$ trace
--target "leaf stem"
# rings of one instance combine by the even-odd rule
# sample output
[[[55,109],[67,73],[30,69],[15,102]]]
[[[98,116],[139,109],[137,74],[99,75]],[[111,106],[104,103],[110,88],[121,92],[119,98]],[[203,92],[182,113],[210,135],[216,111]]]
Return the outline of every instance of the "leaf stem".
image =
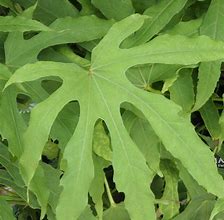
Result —
[[[56,48],[57,51],[65,56],[70,60],[80,66],[84,68],[88,68],[90,65],[90,61],[79,56],[72,51],[72,49],[67,46],[61,46]]]
[[[223,98],[217,97],[212,97],[212,100],[215,101],[219,102],[223,102]]]
[[[144,90],[158,94],[164,94],[159,90],[153,89],[150,85],[146,84],[145,86],[144,84]]]
[[[108,182],[106,177],[105,176],[104,181],[107,194],[110,204],[112,207],[116,207],[116,204],[112,196]]]

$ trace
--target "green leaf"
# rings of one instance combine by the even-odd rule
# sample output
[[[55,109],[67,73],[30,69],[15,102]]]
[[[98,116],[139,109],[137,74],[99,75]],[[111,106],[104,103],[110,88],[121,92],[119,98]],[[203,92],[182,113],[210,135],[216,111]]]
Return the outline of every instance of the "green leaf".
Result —
[[[129,80],[136,86],[145,90],[150,91],[152,83],[160,81],[167,81],[172,80],[177,78],[177,74],[178,70],[182,67],[179,65],[174,65],[154,64],[146,64],[144,65],[138,65],[127,70],[126,74]]]
[[[93,153],[94,169],[94,178],[91,184],[89,191],[91,197],[95,205],[95,208],[97,213],[97,217],[100,219],[102,219],[103,213],[103,201],[102,197],[104,192],[104,181],[105,175],[103,169],[110,165],[111,164],[99,157],[94,154]]]
[[[224,140],[224,111],[222,111],[222,113],[220,117],[219,122],[221,129],[221,139]]]
[[[0,80],[8,80],[10,78],[11,74],[11,73],[7,67],[3,64],[0,63]]]
[[[44,163],[40,163],[34,176],[29,186],[29,187],[32,191],[37,197],[38,203],[40,204],[41,208],[41,219],[43,219],[47,211],[48,205],[48,203],[51,207],[54,214],[55,212],[61,190],[59,186],[59,182],[61,173],[60,171],[53,168],[49,165]]]
[[[222,199],[218,199],[215,204],[214,209],[213,209],[211,214],[209,220],[211,220],[215,219],[215,216],[221,212],[224,211],[224,200]]]
[[[86,219],[91,220],[97,220],[97,218],[93,215],[91,210],[89,206],[88,205],[78,219],[79,220],[88,220]]]
[[[121,20],[122,19],[134,13],[134,9],[132,5],[132,1],[130,0],[121,0],[123,1],[117,0],[91,0],[92,4],[101,11],[104,15],[106,17],[109,19]]]
[[[27,63],[31,63],[37,61],[37,57],[40,51],[50,46],[55,45],[67,43],[74,43],[93,40],[103,37],[113,22],[100,19],[94,16],[84,16],[82,17],[74,18],[70,18],[70,17],[57,19],[50,27],[52,29],[56,31],[42,32],[31,38],[25,41],[22,34],[14,33],[10,34],[7,39],[5,43],[6,64],[15,68],[19,67]]]
[[[161,32],[165,34],[176,35],[178,34],[188,36],[198,36],[199,34],[199,29],[202,23],[202,19],[200,18],[197,19],[191,20],[190,21],[180,22],[172,28],[164,31],[165,32]]]
[[[199,72],[198,77],[199,78],[197,88],[196,101],[193,110],[195,111],[201,108],[208,100],[214,91],[218,80],[219,80],[220,72],[221,61],[218,61],[214,62],[202,63],[199,68]],[[206,14],[201,27],[200,30],[200,34],[202,35],[206,35],[212,38],[220,41],[220,40],[224,41],[224,32],[222,26],[223,28],[224,22],[224,16],[222,12],[224,9],[224,1],[220,0],[213,0],[211,3],[207,13]]]
[[[37,197],[38,203],[40,204],[41,208],[41,219],[43,219],[47,211],[47,208],[48,202],[50,195],[50,191],[47,185],[47,182],[46,177],[44,172],[44,168],[40,165],[39,165],[36,170],[35,174],[31,182],[29,183],[28,190],[31,189],[31,190]]]
[[[9,150],[12,154],[18,158],[19,158],[23,150],[22,137],[23,134],[26,128],[25,122],[19,113],[17,107],[16,102],[17,88],[13,87],[6,91],[2,94],[0,92],[0,119],[1,123],[0,128],[0,133],[3,137],[7,139],[9,144]],[[4,84],[2,86],[0,81],[1,88],[3,88]]]
[[[172,18],[175,15],[180,11],[182,10],[185,5],[187,1],[188,0],[162,0],[155,4],[153,5],[147,9],[144,13],[145,15],[149,16],[147,20],[145,20],[145,23],[141,29],[126,41],[123,45],[125,47],[129,46],[128,47],[136,45],[139,45],[148,41],[155,35],[159,33],[169,22]]]
[[[112,207],[108,209],[104,212],[103,220],[115,220],[113,219],[120,220],[130,220],[130,218],[127,211],[124,207],[125,206],[121,204],[119,205],[115,206],[117,207]]]
[[[27,200],[27,190],[24,186],[20,186],[16,184],[16,179],[12,179],[8,172],[4,170],[1,169],[0,172],[0,184],[11,188],[24,202],[24,204]],[[37,200],[33,193],[29,192],[29,202],[27,204],[31,207],[35,209],[41,207],[38,204]]]
[[[156,174],[159,170],[160,156],[159,148],[160,144],[160,140],[159,139],[148,122],[144,119],[137,118],[132,112],[128,111],[127,111],[122,115],[123,121],[124,119],[124,124],[130,134],[131,137],[138,147],[143,154],[151,170],[152,169]]]
[[[190,198],[192,199],[196,197],[200,197],[202,195],[206,194],[206,190],[201,186],[197,183],[197,182],[189,173],[186,168],[183,167],[181,163],[176,164],[178,165],[179,175],[182,180],[183,180],[184,184],[186,187],[188,191]],[[199,165],[200,163],[200,157],[198,157]]]
[[[38,0],[37,3],[36,9],[34,13],[34,18],[40,21],[45,24],[49,24],[56,20],[57,18],[61,18],[69,16],[72,17],[76,17],[78,14],[78,10],[67,0],[47,0],[49,1],[42,0]]]
[[[163,201],[167,201],[167,204],[162,204],[159,206],[161,211],[163,214],[163,219],[166,220],[172,219],[172,217],[173,217],[179,213],[180,203],[179,205],[178,185],[179,178],[178,175],[178,171],[175,165],[172,161],[168,160],[162,160],[160,166],[165,179],[165,187],[163,195],[161,199]]]
[[[46,144],[45,146],[42,154],[48,158],[50,160],[52,160],[57,157],[59,152],[58,145],[52,141],[50,139]]]
[[[112,152],[110,148],[110,139],[106,133],[103,125],[102,121],[99,121],[96,125],[94,130],[93,147],[93,151],[99,156],[103,158],[108,161],[112,161]]]
[[[11,0],[0,0],[0,5],[1,5],[8,8],[13,8],[13,4],[12,4]]]
[[[19,173],[18,165],[17,163],[12,161],[12,157],[9,152],[7,147],[0,143],[0,164],[7,170],[11,177],[15,179],[16,184],[20,186],[24,186],[24,183]]]
[[[56,211],[56,208],[61,191],[60,184],[60,177],[62,173],[60,170],[54,168],[48,164],[42,163],[41,164],[42,168],[44,171],[44,176],[45,174],[44,180],[45,178],[47,188],[50,193],[48,204],[50,205],[52,210],[55,215]]]
[[[202,117],[206,127],[208,130],[211,136],[214,140],[219,139],[221,134],[221,130],[219,122],[219,115],[218,110],[212,100],[213,99],[209,99],[202,107],[199,111]]]
[[[196,198],[190,202],[186,208],[181,214],[174,218],[172,219],[175,220],[208,220],[214,206],[215,202],[214,198],[208,195],[204,195],[197,198]]]
[[[13,214],[12,208],[6,201],[1,198],[0,199],[0,220],[14,220],[16,219]]]
[[[62,151],[63,151],[65,146],[73,134],[78,122],[79,114],[79,107],[77,103],[68,103],[58,115],[51,129],[51,133],[50,134],[53,139],[57,139],[59,142],[58,146],[59,146]],[[43,97],[40,101],[44,100],[44,98]]]
[[[39,22],[35,20],[28,19],[24,17],[20,16],[15,17],[11,16],[0,16],[0,31],[3,32],[13,32],[18,31],[16,32],[34,31],[50,31],[51,29]]]
[[[191,110],[193,106],[194,102],[194,94],[193,81],[191,76],[192,72],[192,69],[182,69],[179,73],[179,75],[177,79],[169,89],[170,93],[170,99],[174,101],[176,103],[181,106],[184,112],[189,113]]]
[[[136,10],[136,12],[141,13],[142,13],[148,8],[153,5],[158,1],[156,0],[150,0],[152,1],[144,0],[132,0],[133,5]]]
[[[87,194],[93,177],[92,144],[92,139],[95,122],[100,118],[104,120],[110,132],[113,154],[114,179],[118,190],[125,193],[125,207],[128,211],[131,219],[136,220],[155,219],[153,195],[149,188],[149,184],[152,180],[153,174],[147,166],[144,156],[132,141],[125,128],[120,113],[120,105],[125,102],[131,103],[144,114],[147,120],[168,151],[186,167],[195,180],[209,192],[220,197],[224,197],[223,181],[217,172],[212,153],[196,134],[192,125],[187,118],[180,116],[181,108],[163,96],[143,91],[132,85],[125,76],[125,71],[130,67],[140,64],[150,63],[181,64],[189,65],[204,61],[221,59],[224,55],[224,42],[216,42],[205,36],[194,38],[189,38],[182,36],[173,36],[165,35],[157,37],[147,44],[128,49],[120,49],[119,45],[125,38],[140,28],[144,21],[144,16],[133,15],[114,25],[100,43],[93,49],[91,65],[88,71],[72,63],[46,62],[38,62],[34,64],[27,64],[16,71],[8,82],[6,87],[13,83],[17,83],[52,76],[57,76],[63,80],[63,85],[48,98],[39,104],[33,109],[29,126],[24,136],[24,152],[20,160],[22,176],[28,186],[33,177],[39,162],[44,145],[48,138],[53,123],[61,109],[70,101],[78,100],[80,107],[80,118],[75,131],[65,148],[63,158],[66,163],[65,172],[61,182],[63,188],[56,211],[57,219],[77,219],[87,204]],[[202,163],[198,164],[198,155],[199,155]],[[203,170],[207,170],[205,176]],[[29,166],[26,165],[29,159]]]
[[[29,1],[25,0],[16,0],[16,1],[16,4],[20,6],[20,9],[22,7],[26,9],[34,5],[37,1],[38,0],[27,0]],[[15,0],[12,0],[14,1],[15,1]]]
[[[91,0],[78,0],[78,1],[82,6],[82,8],[80,12],[80,15],[87,15],[96,14],[98,13],[97,10],[93,5],[92,3],[91,5]]]

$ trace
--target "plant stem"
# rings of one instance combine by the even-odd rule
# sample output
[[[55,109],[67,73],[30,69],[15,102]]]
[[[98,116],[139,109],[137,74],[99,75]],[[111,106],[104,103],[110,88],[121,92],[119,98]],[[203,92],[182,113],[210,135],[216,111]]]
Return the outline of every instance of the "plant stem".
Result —
[[[116,203],[115,203],[111,193],[109,185],[106,177],[105,176],[104,181],[107,194],[110,204],[112,207],[116,207]]]

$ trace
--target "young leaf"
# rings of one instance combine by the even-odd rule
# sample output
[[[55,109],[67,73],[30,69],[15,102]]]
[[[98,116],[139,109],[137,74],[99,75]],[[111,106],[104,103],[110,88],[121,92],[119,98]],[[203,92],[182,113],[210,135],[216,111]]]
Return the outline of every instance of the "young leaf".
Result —
[[[153,197],[149,189],[149,184],[152,180],[153,174],[148,168],[143,155],[132,141],[125,128],[120,113],[120,107],[122,103],[127,102],[132,104],[143,113],[166,148],[174,157],[179,159],[193,177],[210,192],[220,197],[224,196],[223,180],[217,173],[212,153],[196,134],[191,123],[179,114],[181,109],[175,104],[162,96],[140,90],[131,84],[125,76],[125,71],[129,68],[138,64],[152,63],[181,64],[195,64],[201,61],[207,61],[221,59],[224,55],[224,42],[216,42],[205,36],[194,38],[189,38],[181,36],[160,36],[146,44],[128,49],[120,49],[119,45],[129,35],[140,28],[144,21],[144,16],[133,15],[112,26],[108,33],[93,51],[91,65],[89,71],[71,63],[47,62],[38,62],[34,64],[28,64],[18,69],[8,82],[6,87],[13,83],[28,81],[50,76],[57,76],[63,79],[63,85],[47,99],[39,104],[33,109],[29,126],[24,137],[24,153],[20,159],[22,175],[28,186],[33,177],[42,153],[43,147],[48,138],[51,127],[57,115],[65,104],[76,99],[80,105],[80,118],[74,134],[66,146],[63,157],[66,162],[65,173],[60,184],[64,187],[60,197],[58,206],[56,211],[58,219],[76,219],[86,206],[88,190],[93,176],[92,145],[92,136],[95,123],[99,117],[103,119],[107,125],[110,132],[113,151],[114,178],[118,190],[125,192],[125,206],[132,220],[155,219]],[[198,165],[198,154],[202,162]],[[27,160],[31,161],[27,167]],[[202,170],[206,170],[206,176]]]
[[[20,16],[15,17],[11,16],[0,16],[0,31],[3,32],[12,32],[19,31],[17,32],[34,31],[50,31],[51,29],[39,22],[35,20],[28,19],[24,17]]]

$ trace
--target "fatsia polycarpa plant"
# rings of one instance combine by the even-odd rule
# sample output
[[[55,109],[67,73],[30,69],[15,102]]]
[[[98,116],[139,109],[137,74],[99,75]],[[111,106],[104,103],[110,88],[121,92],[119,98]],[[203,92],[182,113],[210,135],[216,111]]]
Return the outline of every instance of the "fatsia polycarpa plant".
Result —
[[[5,116],[5,125],[0,129],[2,136],[7,138],[9,143],[8,149],[18,159],[13,166],[18,166],[22,177],[20,184],[28,191],[24,198],[32,208],[41,208],[41,219],[47,212],[48,219],[95,219],[87,205],[90,196],[95,204],[95,216],[102,220],[103,212],[103,204],[102,200],[104,180],[103,169],[111,164],[114,172],[113,177],[117,190],[125,194],[123,206],[116,205],[110,197],[111,208],[106,211],[108,217],[113,209],[119,218],[139,220],[156,219],[155,205],[157,200],[150,188],[156,173],[162,176],[162,171],[168,188],[170,182],[172,189],[166,188],[162,198],[167,199],[174,190],[173,198],[178,199],[177,185],[179,180],[178,175],[185,180],[186,186],[193,185],[204,196],[207,192],[214,201],[214,195],[219,198],[215,207],[219,210],[223,203],[224,190],[222,177],[218,174],[213,153],[199,137],[189,119],[189,111],[193,108],[192,97],[183,104],[176,98],[176,89],[187,84],[187,94],[193,93],[193,84],[191,80],[192,69],[198,67],[200,61],[199,73],[206,66],[219,66],[224,56],[224,43],[205,36],[192,35],[190,29],[189,36],[178,34],[180,26],[174,32],[165,30],[155,37],[155,35],[166,26],[167,14],[162,14],[160,26],[156,21],[156,11],[167,7],[167,1],[163,1],[154,8],[145,11],[145,15],[135,14],[128,16],[132,11],[123,11],[128,14],[111,17],[105,4],[100,1],[93,1],[93,5],[101,10],[106,17],[122,21],[103,20],[93,16],[82,16],[75,18],[60,18],[47,27],[35,21],[23,18],[28,24],[19,28],[18,31],[43,31],[26,40],[22,33],[14,32],[9,34],[5,42],[5,62],[13,74],[2,64],[1,76],[3,80],[1,87],[3,91],[1,102],[13,109],[12,116],[19,125],[13,134],[8,130],[15,125],[6,124],[11,118],[5,107],[1,109],[2,121]],[[148,85],[141,71],[160,71],[164,68],[172,72],[162,89],[170,91],[171,100],[167,99],[162,93],[158,94]],[[54,169],[42,162],[42,157],[45,153],[46,144],[51,136],[56,136],[61,144],[60,167]],[[85,59],[71,53],[68,47],[56,49],[71,60],[63,59],[51,51],[43,52],[44,61],[38,61],[38,56],[43,49],[60,44],[83,42],[82,47],[87,48],[89,57]],[[18,93],[26,94],[37,102],[27,122],[18,114],[15,99]],[[164,215],[164,219],[170,219],[179,213],[178,206],[172,203],[171,211],[166,211],[166,204],[161,204],[160,208]],[[64,130],[60,123],[60,118],[66,108],[72,111],[69,119],[71,130]],[[150,135],[151,149],[143,147],[141,133],[136,132],[141,126],[145,126],[142,135]],[[169,1],[170,11],[174,13],[175,7],[180,11],[187,1]],[[51,81],[58,82],[56,88],[47,93],[41,85]],[[209,100],[198,93],[193,111]],[[136,87],[139,72],[145,84],[142,89]],[[219,1],[212,1],[210,11],[219,5]],[[202,24],[200,18],[195,24],[194,31]],[[6,25],[2,31],[10,32],[12,27]],[[201,32],[205,34],[206,22],[201,27]],[[13,22],[17,22],[16,18],[5,17]],[[87,41],[91,41],[94,47],[88,47]],[[202,117],[206,118],[206,113],[201,110]],[[106,180],[105,185],[106,189],[110,188]],[[209,12],[204,21],[208,22]],[[152,14],[154,19],[146,16]],[[202,78],[200,74],[199,89]],[[56,59],[50,58],[53,53]],[[36,206],[35,196],[39,205]],[[214,208],[213,215],[217,214]],[[102,38],[99,42],[94,40]],[[217,138],[221,139],[219,132]],[[55,132],[57,125],[59,130]]]
[[[204,36],[191,39],[181,36],[161,36],[144,45],[127,49],[120,49],[119,47],[123,40],[139,28],[144,23],[144,17],[134,15],[113,26],[104,38],[93,51],[90,67],[86,70],[75,64],[69,64],[49,62],[38,62],[34,64],[29,64],[17,70],[8,82],[6,87],[13,83],[24,82],[50,76],[59,76],[63,81],[62,86],[47,99],[33,109],[29,126],[24,137],[24,151],[20,159],[21,171],[28,188],[36,170],[45,144],[54,121],[62,108],[71,101],[78,101],[80,106],[80,116],[78,124],[73,135],[66,146],[62,157],[66,162],[65,172],[61,182],[63,187],[56,213],[58,219],[68,218],[77,219],[87,204],[87,196],[90,184],[93,177],[92,146],[92,137],[94,125],[98,119],[103,119],[107,125],[110,132],[113,151],[113,158],[112,162],[115,172],[115,181],[118,189],[126,194],[125,206],[133,219],[155,219],[153,197],[149,190],[148,185],[152,179],[153,174],[147,166],[144,157],[131,140],[123,124],[120,112],[120,105],[126,102],[135,106],[143,113],[167,149],[174,157],[178,158],[192,176],[211,193],[223,197],[223,181],[216,173],[212,155],[195,133],[187,118],[180,116],[180,108],[160,95],[150,94],[135,88],[128,80],[124,74],[127,69],[138,64],[151,63],[158,63],[191,65],[203,61],[208,61],[222,58],[224,53],[224,44],[220,42],[215,42]],[[208,175],[201,175],[201,170],[195,169],[197,160],[185,160],[186,155],[191,158],[199,154]],[[215,180],[216,188],[211,187]],[[166,109],[173,109],[167,112]],[[29,160],[29,166],[26,165]]]

